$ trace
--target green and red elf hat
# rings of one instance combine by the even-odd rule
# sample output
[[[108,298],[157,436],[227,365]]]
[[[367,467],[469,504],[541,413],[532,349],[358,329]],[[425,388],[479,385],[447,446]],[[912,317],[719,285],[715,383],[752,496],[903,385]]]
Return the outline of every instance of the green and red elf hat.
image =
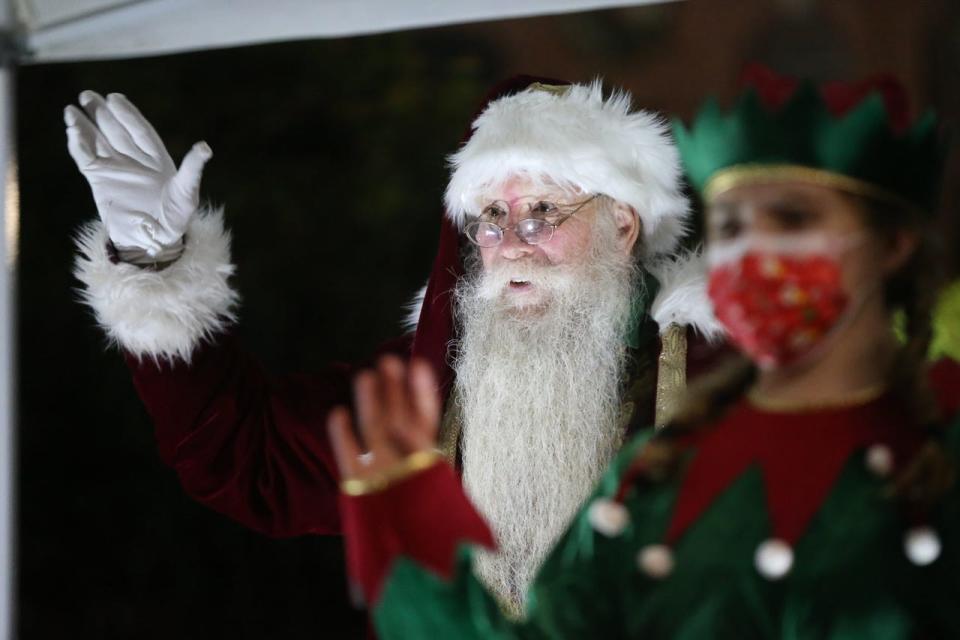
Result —
[[[724,114],[715,98],[707,101],[689,127],[675,119],[672,128],[689,180],[708,204],[724,191],[741,184],[793,181],[825,185],[842,191],[933,213],[937,207],[944,155],[933,112],[929,111],[911,123],[905,89],[894,79],[886,74],[851,83],[832,82],[817,86],[809,81],[780,76],[760,65],[749,65],[742,77],[745,90],[733,108]]]

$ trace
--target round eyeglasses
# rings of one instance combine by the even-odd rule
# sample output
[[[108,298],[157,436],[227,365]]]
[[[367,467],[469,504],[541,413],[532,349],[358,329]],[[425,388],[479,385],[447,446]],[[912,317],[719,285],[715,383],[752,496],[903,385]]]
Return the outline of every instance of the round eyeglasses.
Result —
[[[495,221],[508,219],[511,207],[504,201],[496,201],[486,206],[479,217],[466,225],[464,232],[469,241],[483,248],[495,247],[502,242],[505,232],[512,230],[522,242],[531,245],[543,244],[550,241],[559,226],[578,212],[587,204],[597,198],[601,194],[596,194],[581,202],[570,204],[560,204],[544,200],[530,200],[520,205],[523,209],[517,214],[523,217],[511,226],[502,226]]]

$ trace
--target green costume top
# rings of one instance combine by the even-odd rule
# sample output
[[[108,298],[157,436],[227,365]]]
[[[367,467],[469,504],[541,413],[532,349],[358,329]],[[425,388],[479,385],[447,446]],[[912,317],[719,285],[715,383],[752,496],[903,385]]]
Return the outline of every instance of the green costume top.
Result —
[[[886,491],[893,477],[913,459],[926,437],[886,396],[860,406],[795,414],[760,410],[742,400],[722,421],[683,441],[685,472],[658,482],[641,465],[648,438],[642,435],[627,446],[542,568],[530,592],[527,615],[523,621],[508,620],[470,571],[470,550],[462,546],[453,576],[445,579],[403,556],[394,562],[373,613],[380,638],[692,638],[888,639],[960,637],[960,493],[955,485],[929,512],[911,513]],[[939,383],[944,399],[957,393],[960,369],[955,363],[941,363]],[[960,427],[944,431],[943,447],[956,459],[960,454]],[[622,503],[629,521],[617,523],[616,505]],[[956,411],[956,400],[945,401],[944,407]]]

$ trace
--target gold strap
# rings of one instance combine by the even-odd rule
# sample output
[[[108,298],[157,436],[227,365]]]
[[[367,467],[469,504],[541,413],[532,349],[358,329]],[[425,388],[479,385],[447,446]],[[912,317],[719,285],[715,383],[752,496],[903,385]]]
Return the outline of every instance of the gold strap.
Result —
[[[341,481],[341,491],[348,496],[360,496],[379,492],[400,481],[418,472],[431,467],[440,459],[440,454],[435,450],[416,451],[396,464],[369,478],[349,478]]]
[[[444,412],[439,431],[437,448],[442,456],[450,465],[455,467],[457,463],[457,458],[462,430],[462,411],[458,392],[455,387],[451,392]]]
[[[655,428],[662,428],[670,421],[678,408],[686,389],[686,371],[687,349],[686,327],[672,322],[661,336],[661,347],[658,364],[657,387],[655,405]]]

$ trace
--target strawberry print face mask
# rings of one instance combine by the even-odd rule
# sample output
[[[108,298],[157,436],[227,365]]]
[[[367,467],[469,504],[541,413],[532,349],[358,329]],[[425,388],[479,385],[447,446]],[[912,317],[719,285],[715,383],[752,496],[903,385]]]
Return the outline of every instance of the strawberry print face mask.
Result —
[[[799,237],[754,234],[708,251],[708,294],[713,304],[715,315],[737,347],[762,369],[780,368],[794,364],[821,346],[850,308],[850,299],[843,286],[839,256],[851,246],[851,239],[821,234],[809,234]]]

